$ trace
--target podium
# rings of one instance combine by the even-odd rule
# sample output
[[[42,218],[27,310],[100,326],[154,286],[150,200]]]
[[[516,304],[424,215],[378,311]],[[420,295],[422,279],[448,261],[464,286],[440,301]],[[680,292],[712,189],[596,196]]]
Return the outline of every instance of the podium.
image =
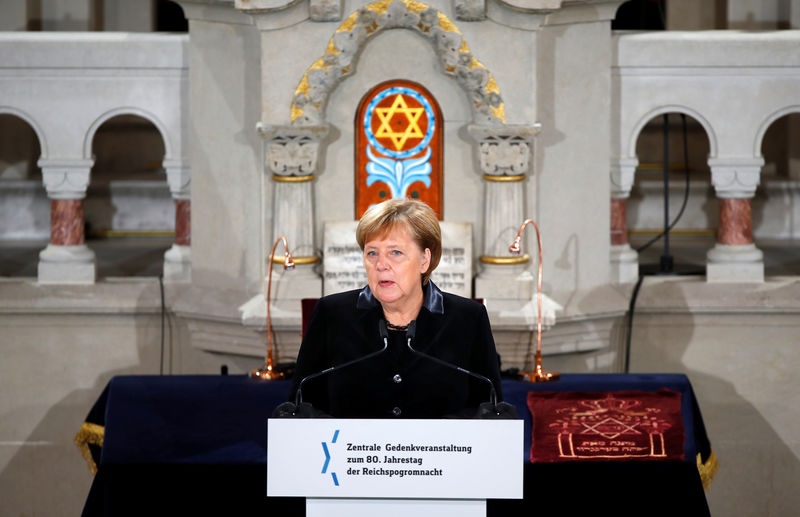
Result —
[[[515,406],[524,426],[524,442],[518,458],[524,472],[523,499],[490,499],[486,505],[488,515],[502,516],[564,513],[572,515],[641,515],[645,510],[653,515],[710,515],[703,487],[713,455],[700,408],[688,378],[681,374],[566,374],[556,383],[527,383],[514,380],[503,380],[503,399]],[[289,381],[266,383],[241,376],[114,376],[87,414],[86,423],[105,431],[102,447],[86,443],[85,452],[99,468],[86,499],[84,517],[105,516],[150,515],[156,507],[161,514],[278,515],[303,515],[306,503],[302,497],[267,497],[267,419],[275,407],[286,401]],[[681,413],[685,431],[683,461],[573,461],[557,463],[531,463],[533,419],[526,402],[531,391],[576,391],[609,392],[636,390],[654,392],[664,387],[681,393]],[[315,464],[309,476],[321,477],[324,455],[321,443],[333,441],[327,430],[308,445]],[[454,441],[472,421],[454,420],[457,429],[447,434]],[[447,425],[449,421],[435,420],[423,422],[434,426]],[[288,469],[282,476],[297,483]],[[340,432],[338,440],[355,443]],[[392,425],[403,425],[404,420],[387,420]],[[329,448],[333,462],[339,449]],[[479,476],[488,482],[492,476],[484,472]],[[437,499],[418,496],[423,502]],[[405,434],[397,443],[407,443]]]
[[[487,499],[523,499],[523,420],[424,420],[316,419],[268,419],[267,462],[267,496],[306,497],[306,516],[390,516],[485,517]]]

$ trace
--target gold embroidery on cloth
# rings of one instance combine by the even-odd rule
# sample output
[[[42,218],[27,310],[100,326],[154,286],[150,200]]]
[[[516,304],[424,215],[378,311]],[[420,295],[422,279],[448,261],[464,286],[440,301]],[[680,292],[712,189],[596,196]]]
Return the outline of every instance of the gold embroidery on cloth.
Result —
[[[696,457],[698,471],[699,471],[702,483],[705,490],[708,490],[715,475],[719,468],[719,463],[713,449],[705,463],[702,462],[701,455],[698,453]]]
[[[84,422],[74,438],[74,442],[83,457],[87,462],[90,471],[92,475],[96,474],[98,468],[92,457],[89,445],[90,444],[102,447],[104,436],[104,426],[87,422]]]

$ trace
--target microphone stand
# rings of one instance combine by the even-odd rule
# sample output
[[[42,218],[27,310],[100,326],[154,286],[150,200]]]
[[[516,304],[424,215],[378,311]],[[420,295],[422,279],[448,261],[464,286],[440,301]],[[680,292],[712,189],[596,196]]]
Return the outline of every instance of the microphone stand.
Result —
[[[509,250],[513,255],[519,255],[521,251],[520,244],[523,231],[528,224],[532,224],[536,231],[538,247],[537,303],[538,312],[537,321],[537,344],[535,365],[535,369],[531,368],[530,360],[532,354],[530,348],[532,343],[529,341],[525,362],[523,369],[519,374],[521,380],[529,382],[544,382],[558,380],[561,375],[557,372],[544,370],[542,364],[541,344],[542,334],[542,247],[539,229],[535,222],[531,219],[526,219],[520,227],[517,235]]]
[[[274,258],[277,246],[281,242],[283,242],[285,252],[284,253],[283,266],[284,270],[293,270],[295,265],[290,254],[287,241],[285,236],[280,236],[275,242],[269,257],[269,264],[267,284],[267,291],[265,300],[266,304],[267,330],[267,348],[265,360],[265,364],[263,368],[251,370],[248,375],[251,378],[255,378],[263,380],[275,380],[283,377],[283,372],[278,372],[275,366],[277,363],[277,352],[274,353],[276,357],[273,361],[272,331],[270,307],[272,272]]]
[[[500,414],[498,408],[496,391],[493,382],[488,377],[475,373],[457,365],[448,362],[431,355],[424,353],[413,348],[411,344],[412,340],[415,336],[416,325],[416,321],[412,320],[409,324],[406,334],[407,338],[407,346],[412,353],[420,355],[450,369],[454,369],[462,373],[473,377],[488,383],[490,388],[490,402],[495,413]]]
[[[309,381],[338,369],[344,368],[353,364],[376,356],[384,352],[388,349],[388,334],[385,322],[381,319],[379,322],[379,333],[383,341],[383,348],[361,357],[356,358],[341,364],[333,366],[305,377],[301,380],[298,386],[295,398],[295,405],[297,409],[302,405],[302,388],[303,384]]]

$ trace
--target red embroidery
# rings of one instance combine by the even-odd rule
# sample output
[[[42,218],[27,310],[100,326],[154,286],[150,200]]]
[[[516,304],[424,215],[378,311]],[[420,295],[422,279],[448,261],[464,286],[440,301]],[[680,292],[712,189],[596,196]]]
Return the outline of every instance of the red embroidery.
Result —
[[[684,431],[681,414],[680,394],[674,391],[663,389],[657,392],[645,392],[637,391],[600,393],[592,392],[529,392],[528,405],[533,417],[533,430],[531,454],[531,462],[554,462],[578,460],[629,460],[633,459],[652,460],[666,459],[683,460]]]

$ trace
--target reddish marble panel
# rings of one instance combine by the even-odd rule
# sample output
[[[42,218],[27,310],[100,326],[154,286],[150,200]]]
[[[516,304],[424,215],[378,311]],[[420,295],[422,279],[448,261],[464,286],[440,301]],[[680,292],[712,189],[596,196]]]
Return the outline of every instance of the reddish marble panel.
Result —
[[[751,199],[719,199],[720,207],[720,212],[718,234],[718,243],[728,245],[736,245],[751,244],[753,241],[752,224]]]
[[[191,200],[176,200],[175,205],[175,244],[185,246],[189,246],[191,243]]]
[[[84,226],[83,200],[51,200],[51,232],[50,243],[54,245],[80,245],[85,243]]]
[[[628,241],[627,236],[626,199],[611,199],[611,245],[617,245],[626,244]]]

